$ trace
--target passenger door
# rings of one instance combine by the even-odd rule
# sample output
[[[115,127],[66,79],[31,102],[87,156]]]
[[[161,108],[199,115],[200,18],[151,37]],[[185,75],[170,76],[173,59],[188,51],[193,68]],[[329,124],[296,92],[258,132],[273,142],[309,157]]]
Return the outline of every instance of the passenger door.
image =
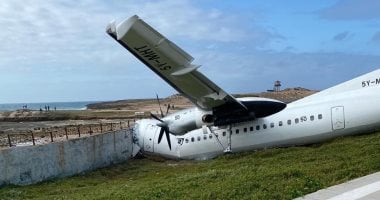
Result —
[[[144,151],[149,152],[154,152],[154,140],[156,133],[158,129],[158,127],[153,125],[148,125],[150,126],[147,126],[144,136]]]
[[[334,130],[338,130],[343,129],[345,128],[345,124],[344,107],[342,106],[335,106],[337,107],[333,107],[332,106],[331,111],[332,129]]]

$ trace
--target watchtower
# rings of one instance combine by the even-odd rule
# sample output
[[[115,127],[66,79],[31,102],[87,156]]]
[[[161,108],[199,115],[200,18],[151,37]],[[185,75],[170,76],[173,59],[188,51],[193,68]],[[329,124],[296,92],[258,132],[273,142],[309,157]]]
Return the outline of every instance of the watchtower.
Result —
[[[274,87],[274,91],[277,92],[281,90],[280,87],[281,87],[281,83],[278,79],[276,82],[275,80]]]

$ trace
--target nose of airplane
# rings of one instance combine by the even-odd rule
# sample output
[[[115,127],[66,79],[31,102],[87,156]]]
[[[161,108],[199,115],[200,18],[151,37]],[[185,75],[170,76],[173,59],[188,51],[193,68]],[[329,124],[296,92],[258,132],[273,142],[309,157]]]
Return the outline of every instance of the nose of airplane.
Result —
[[[133,138],[133,143],[136,144],[140,146],[140,144],[143,140],[143,131],[141,131],[141,121],[139,120],[137,121],[136,121],[132,130]]]
[[[133,127],[132,131],[133,145],[133,149],[132,156],[134,157],[140,150],[143,146],[143,131],[141,131],[141,123],[140,121],[136,121]]]

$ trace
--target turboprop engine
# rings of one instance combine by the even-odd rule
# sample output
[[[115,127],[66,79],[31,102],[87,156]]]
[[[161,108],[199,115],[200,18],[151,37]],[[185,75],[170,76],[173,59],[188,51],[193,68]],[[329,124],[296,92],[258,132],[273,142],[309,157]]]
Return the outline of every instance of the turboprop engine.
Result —
[[[213,125],[214,119],[213,114],[212,116],[212,111],[204,111],[194,107],[195,108],[190,108],[173,113],[159,120],[156,116],[152,115],[152,117],[158,120],[157,126],[161,127],[167,131],[175,135],[182,135],[186,133],[195,129],[201,128],[203,125],[209,126]]]
[[[170,149],[171,147],[169,134],[178,135],[183,135],[192,130],[201,128],[204,126],[220,126],[252,120],[270,115],[278,112],[286,107],[286,104],[276,100],[256,97],[250,97],[248,98],[239,98],[239,101],[246,107],[246,111],[234,111],[233,108],[220,109],[219,111],[205,111],[196,107],[183,110],[173,113],[162,118],[161,119],[155,115],[151,114],[152,117],[157,120],[157,126],[161,127],[157,142],[160,143],[164,134],[165,133]],[[162,110],[161,111],[161,116],[164,116]],[[159,105],[159,100],[157,95]]]

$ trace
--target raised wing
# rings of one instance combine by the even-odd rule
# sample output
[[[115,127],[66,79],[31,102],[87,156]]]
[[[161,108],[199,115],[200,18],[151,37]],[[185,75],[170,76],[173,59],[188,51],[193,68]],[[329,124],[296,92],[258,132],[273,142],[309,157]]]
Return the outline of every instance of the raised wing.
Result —
[[[112,37],[139,59],[180,93],[184,95],[197,106],[203,110],[210,111],[227,104],[234,109],[243,110],[247,110],[247,108],[232,96],[228,94],[207,78],[196,69],[201,66],[192,64],[193,57],[177,46],[155,30],[150,26],[135,15],[127,20],[117,25],[113,22],[108,26],[107,31]]]
[[[223,125],[240,122],[253,119],[257,117],[264,117],[282,110],[286,105],[275,100],[263,100],[239,101],[224,91],[197,70],[200,66],[192,64],[193,57],[177,46],[140,19],[136,15],[116,25],[115,22],[109,24],[107,28],[107,33],[128,50],[141,61],[168,83],[179,92],[185,96],[198,107],[205,111],[212,111],[215,125]]]

